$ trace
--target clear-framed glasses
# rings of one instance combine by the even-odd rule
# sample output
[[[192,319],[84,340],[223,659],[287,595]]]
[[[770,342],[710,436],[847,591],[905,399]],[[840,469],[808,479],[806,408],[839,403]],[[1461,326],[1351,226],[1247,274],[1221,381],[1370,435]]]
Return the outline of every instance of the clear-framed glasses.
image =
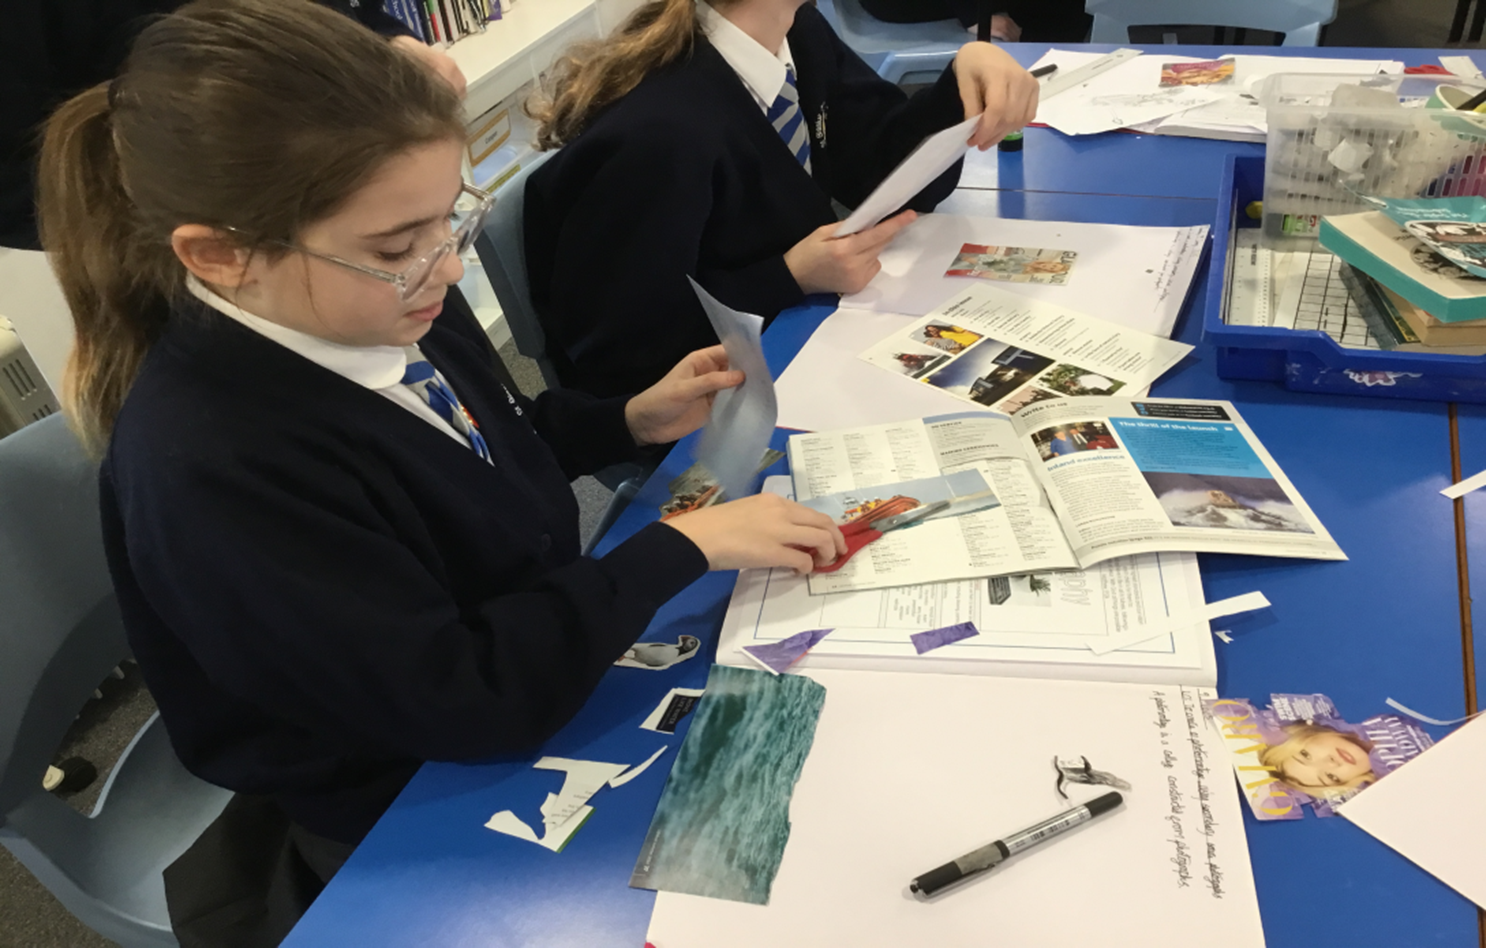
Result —
[[[479,234],[496,200],[495,195],[464,183],[460,196],[469,195],[476,200],[475,206],[466,210],[455,209],[450,235],[403,270],[396,273],[356,263],[335,255],[315,251],[287,242],[277,242],[297,252],[338,265],[389,283],[398,288],[400,300],[406,302],[417,296],[425,287],[431,275],[449,252],[461,254],[467,251]]]

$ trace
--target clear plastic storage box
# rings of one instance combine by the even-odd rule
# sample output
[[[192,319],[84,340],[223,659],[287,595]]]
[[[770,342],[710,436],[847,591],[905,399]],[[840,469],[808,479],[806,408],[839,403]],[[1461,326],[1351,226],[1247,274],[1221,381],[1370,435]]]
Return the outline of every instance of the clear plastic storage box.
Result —
[[[1267,78],[1257,93],[1268,114],[1267,162],[1263,190],[1264,244],[1275,249],[1298,249],[1315,241],[1320,217],[1369,209],[1360,195],[1393,198],[1466,196],[1486,193],[1486,115],[1443,108],[1444,101],[1455,102],[1486,87],[1481,81],[1449,76],[1380,75],[1371,77],[1295,74],[1280,74]]]

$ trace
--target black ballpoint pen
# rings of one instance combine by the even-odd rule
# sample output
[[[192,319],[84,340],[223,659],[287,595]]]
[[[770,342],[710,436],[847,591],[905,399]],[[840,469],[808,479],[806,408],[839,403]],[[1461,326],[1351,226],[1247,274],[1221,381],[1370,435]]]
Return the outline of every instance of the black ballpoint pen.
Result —
[[[1118,807],[1124,800],[1119,792],[1109,792],[1021,831],[996,841],[913,879],[908,886],[915,894],[931,896],[942,889],[963,879],[991,869],[1015,854],[1059,835]]]
[[[1051,74],[1058,69],[1057,64],[1049,64],[1029,71],[1032,78],[1039,78]]]

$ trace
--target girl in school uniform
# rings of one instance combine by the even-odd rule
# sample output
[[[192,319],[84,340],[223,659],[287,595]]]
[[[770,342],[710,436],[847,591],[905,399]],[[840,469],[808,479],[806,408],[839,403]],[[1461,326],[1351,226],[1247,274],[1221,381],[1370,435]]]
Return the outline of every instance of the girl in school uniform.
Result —
[[[527,180],[525,211],[526,252],[533,299],[547,331],[550,354],[565,384],[606,396],[653,383],[684,353],[717,340],[686,278],[690,276],[726,305],[770,319],[813,292],[848,293],[861,289],[880,268],[876,257],[899,230],[952,192],[958,179],[958,164],[907,203],[911,210],[851,237],[832,239],[838,205],[855,206],[926,136],[975,115],[983,115],[970,140],[982,149],[1034,118],[1038,85],[1009,55],[988,43],[967,43],[930,88],[911,97],[880,78],[840,41],[813,5],[796,0],[650,0],[612,38],[574,51],[559,67],[548,98],[528,106],[539,122],[539,146],[559,150]]]
[[[74,425],[103,458],[100,481],[106,551],[129,638],[180,759],[193,773],[239,794],[200,842],[167,872],[167,893],[182,945],[274,945],[424,760],[458,761],[530,752],[570,719],[663,603],[709,569],[788,565],[805,573],[845,548],[825,516],[772,496],[749,497],[649,526],[600,559],[582,557],[570,478],[691,432],[706,420],[714,392],[739,383],[719,347],[692,353],[640,395],[602,399],[563,390],[523,399],[441,306],[461,272],[459,257],[491,202],[453,221],[464,132],[458,96],[430,70],[346,18],[302,0],[215,0],[191,4],[144,30],[117,80],[74,97],[48,123],[41,162],[40,224],[77,326],[67,394]]]

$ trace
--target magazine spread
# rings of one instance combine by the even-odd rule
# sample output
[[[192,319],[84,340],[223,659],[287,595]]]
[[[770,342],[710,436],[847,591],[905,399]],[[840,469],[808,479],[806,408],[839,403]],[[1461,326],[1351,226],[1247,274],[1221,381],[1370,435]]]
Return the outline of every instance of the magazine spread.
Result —
[[[1214,400],[1085,398],[1040,401],[1011,418],[991,412],[965,412],[879,426],[792,436],[788,448],[796,498],[847,522],[913,509],[940,497],[916,497],[928,481],[940,492],[974,481],[972,512],[929,517],[907,528],[887,531],[834,572],[812,574],[808,582],[813,595],[1090,566],[1119,557],[1166,552],[1217,552],[1344,560],[1345,556],[1231,404]]]
[[[1052,303],[1032,299],[988,285],[975,285],[955,294],[933,312],[876,344],[860,358],[902,377],[940,389],[965,401],[1011,414],[1030,404],[1063,396],[1130,394],[1152,383],[1191,351],[1191,346],[1120,326]],[[995,265],[1007,260],[970,254],[996,274]]]
[[[1347,558],[1231,403],[1205,400],[1107,398],[1051,401],[1032,406],[1012,419],[1026,446],[1041,459],[1040,473],[1080,566],[1086,566],[1118,556],[1177,550],[1339,560]]]

